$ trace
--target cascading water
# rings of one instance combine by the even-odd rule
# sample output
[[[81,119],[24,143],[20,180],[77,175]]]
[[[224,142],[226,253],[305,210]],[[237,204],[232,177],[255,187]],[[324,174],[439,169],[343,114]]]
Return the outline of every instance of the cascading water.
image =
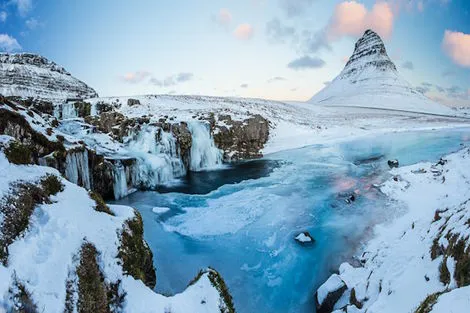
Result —
[[[195,171],[199,171],[214,168],[221,164],[223,155],[222,151],[216,147],[213,139],[211,135],[209,126],[208,124],[194,121],[188,123],[188,127],[192,135],[192,144],[190,154],[190,170]]]
[[[74,103],[65,103],[61,105],[62,115],[62,119],[75,118],[79,117],[78,116],[78,113]]]
[[[82,151],[68,151],[66,158],[66,162],[65,177],[70,181],[83,187],[87,189],[91,189],[91,182],[89,173],[88,158],[88,150]]]
[[[176,178],[186,175],[186,170],[179,153],[175,138],[171,133],[162,131],[161,129],[155,126],[147,126],[137,133],[127,139],[129,149],[137,158],[137,166],[134,174],[135,182],[140,185],[150,188],[154,188],[158,185],[170,182]]]
[[[126,172],[125,168],[121,161],[117,160],[119,161],[115,161],[113,169],[113,186],[114,196],[116,200],[120,199],[128,195],[128,190]]]

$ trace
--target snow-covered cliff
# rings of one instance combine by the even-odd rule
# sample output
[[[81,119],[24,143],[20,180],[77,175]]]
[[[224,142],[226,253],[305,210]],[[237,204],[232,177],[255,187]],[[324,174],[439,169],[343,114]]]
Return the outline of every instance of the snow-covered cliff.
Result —
[[[88,98],[97,96],[97,92],[81,81],[75,78],[62,67],[44,57],[38,55],[26,53],[14,54],[0,53],[0,94],[7,96],[16,96],[25,98],[30,97],[43,99],[56,102],[70,98]]]

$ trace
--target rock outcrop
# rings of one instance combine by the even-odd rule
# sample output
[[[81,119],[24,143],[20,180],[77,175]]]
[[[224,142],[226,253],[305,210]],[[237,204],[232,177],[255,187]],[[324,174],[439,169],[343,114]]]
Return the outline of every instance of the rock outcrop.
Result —
[[[26,53],[14,54],[0,53],[0,94],[7,96],[17,96],[25,98],[31,97],[53,101],[62,101],[69,98],[80,98],[78,99],[98,97],[97,92],[81,81],[75,78],[62,67],[44,57],[38,55]]]
[[[213,135],[216,146],[224,152],[224,161],[227,162],[240,160],[253,159],[262,157],[261,151],[269,137],[269,121],[260,115],[255,115],[243,121],[233,120],[230,115],[219,115],[217,124],[214,119],[211,122],[213,126]]]
[[[316,305],[317,313],[329,313],[333,312],[335,305],[343,294],[347,289],[346,285],[339,275],[333,274],[318,290],[315,295],[315,301]]]

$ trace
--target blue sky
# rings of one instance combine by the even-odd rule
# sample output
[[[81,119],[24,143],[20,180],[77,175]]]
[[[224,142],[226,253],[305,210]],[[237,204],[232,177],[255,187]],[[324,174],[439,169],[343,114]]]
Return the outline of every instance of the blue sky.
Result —
[[[391,1],[273,0],[172,0],[134,0],[0,0],[0,50],[15,52],[21,51],[39,53],[62,65],[74,75],[95,88],[101,96],[171,93],[253,97],[284,100],[307,100],[340,72],[353,49],[354,42],[366,28],[373,27],[383,36],[390,56],[404,77],[428,96],[445,103],[470,106],[470,2],[465,0],[395,0]],[[356,17],[354,21],[347,20],[352,16]]]

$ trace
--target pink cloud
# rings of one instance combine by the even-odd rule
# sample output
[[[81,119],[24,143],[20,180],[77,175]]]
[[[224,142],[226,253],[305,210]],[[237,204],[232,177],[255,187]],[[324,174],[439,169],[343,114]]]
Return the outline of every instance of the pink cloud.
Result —
[[[457,32],[446,30],[444,36],[442,44],[443,49],[446,54],[452,59],[454,63],[464,67],[470,67],[470,34],[466,34],[461,32]]]
[[[136,71],[138,72],[133,72],[127,73],[122,77],[123,81],[127,82],[128,83],[139,83],[150,77],[151,73],[150,73],[146,71]]]
[[[336,6],[334,14],[330,21],[328,28],[328,38],[330,41],[344,36],[352,36],[354,37],[361,36],[366,29],[372,29],[385,38],[389,38],[393,30],[394,17],[395,17],[392,7],[388,2],[379,2],[374,5],[370,11],[362,4],[355,1],[344,1]]]
[[[254,33],[254,29],[253,28],[250,24],[244,23],[245,24],[240,24],[234,31],[234,36],[239,39],[242,40],[248,40],[252,38]]]
[[[220,25],[227,26],[232,23],[232,16],[231,12],[227,9],[224,8],[220,10],[218,15],[217,17],[217,21]]]

